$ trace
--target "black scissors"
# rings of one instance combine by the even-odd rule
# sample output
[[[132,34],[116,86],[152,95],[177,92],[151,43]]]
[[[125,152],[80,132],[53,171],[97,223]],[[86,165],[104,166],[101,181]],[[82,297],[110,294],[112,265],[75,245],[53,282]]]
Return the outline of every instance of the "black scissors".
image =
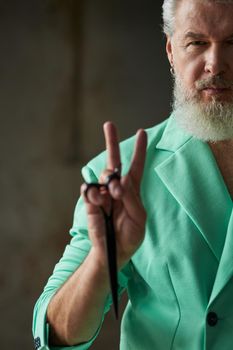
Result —
[[[115,233],[113,218],[113,199],[111,199],[111,205],[109,214],[101,207],[105,221],[106,235],[106,240],[107,256],[108,264],[109,278],[112,298],[115,314],[116,319],[118,319],[118,289],[117,266],[117,253]],[[93,183],[86,183],[87,187],[85,191],[85,195],[87,195],[88,190],[94,187],[98,189],[105,187],[108,191],[108,187],[111,181],[115,179],[120,180],[120,169],[116,168],[111,175],[108,176],[105,184]]]

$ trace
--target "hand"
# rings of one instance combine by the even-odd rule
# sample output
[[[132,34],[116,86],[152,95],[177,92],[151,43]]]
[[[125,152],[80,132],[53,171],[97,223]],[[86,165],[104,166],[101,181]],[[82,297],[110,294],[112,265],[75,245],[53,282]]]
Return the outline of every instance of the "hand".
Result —
[[[129,172],[119,180],[115,179],[110,182],[107,191],[105,186],[99,188],[91,187],[85,196],[86,184],[82,185],[81,190],[86,204],[88,223],[89,238],[92,242],[92,246],[99,258],[105,263],[105,224],[103,214],[101,207],[108,213],[111,206],[111,200],[113,207],[113,216],[116,239],[118,263],[120,269],[131,257],[140,245],[144,238],[145,231],[146,213],[141,201],[140,194],[140,185],[144,167],[146,153],[147,139],[145,131],[140,129],[137,134],[133,157],[130,167]],[[114,169],[119,168],[121,163],[119,146],[116,128],[113,123],[109,122],[104,124],[104,132],[106,144],[107,156],[107,169],[100,175],[99,183],[104,185],[108,176],[113,173]]]

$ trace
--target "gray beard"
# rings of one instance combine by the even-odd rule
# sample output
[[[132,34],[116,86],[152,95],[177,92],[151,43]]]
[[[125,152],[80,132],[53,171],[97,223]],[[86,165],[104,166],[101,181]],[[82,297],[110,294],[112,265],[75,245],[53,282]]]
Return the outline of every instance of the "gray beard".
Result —
[[[173,100],[173,114],[179,126],[189,134],[205,142],[214,142],[233,139],[233,102],[220,102],[214,98],[208,103],[202,102],[197,92],[187,92],[180,81],[176,76],[174,83]]]

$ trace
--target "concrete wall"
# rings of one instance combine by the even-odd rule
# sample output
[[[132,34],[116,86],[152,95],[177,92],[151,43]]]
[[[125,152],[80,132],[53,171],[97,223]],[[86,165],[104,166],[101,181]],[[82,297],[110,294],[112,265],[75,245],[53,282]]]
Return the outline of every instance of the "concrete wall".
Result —
[[[101,134],[96,131],[101,129],[102,122],[106,120],[114,120],[119,126],[121,139],[131,135],[140,127],[147,127],[165,118],[170,109],[169,105],[168,70],[168,65],[164,50],[165,40],[161,32],[161,1],[146,0],[108,1],[102,0],[98,1],[88,0],[86,7],[86,15],[84,35],[85,39],[84,82],[83,90],[84,98],[84,110],[82,122],[82,129],[84,134],[97,141],[91,145],[88,138],[84,138],[83,143],[85,155],[90,156],[103,146]]]
[[[2,268],[0,272],[1,296],[1,349],[32,349],[31,322],[33,306],[69,238],[68,231],[72,223],[73,209],[78,196],[81,180],[80,167],[103,148],[102,125],[103,121],[110,119],[116,122],[122,139],[134,133],[138,127],[148,127],[165,118],[169,111],[170,82],[161,29],[160,9],[161,1],[117,0],[86,0],[82,12],[76,13],[78,21],[76,28],[71,27],[71,18],[68,9],[76,4],[69,0],[69,6],[64,6],[64,2],[31,0],[15,1],[0,1],[0,41],[1,45],[0,66],[0,154],[1,164],[0,179],[1,193],[0,200],[1,218],[0,222],[1,238],[0,252]],[[111,311],[102,333],[92,349],[118,349],[119,327],[113,320]]]

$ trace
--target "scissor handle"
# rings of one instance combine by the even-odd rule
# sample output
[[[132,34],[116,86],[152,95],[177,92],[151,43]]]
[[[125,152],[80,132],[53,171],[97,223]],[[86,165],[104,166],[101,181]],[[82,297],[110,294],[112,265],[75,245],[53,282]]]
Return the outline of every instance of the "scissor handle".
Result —
[[[118,319],[118,287],[117,264],[117,253],[115,233],[113,218],[113,201],[112,199],[110,214],[107,214],[103,208],[101,207],[104,217],[105,221],[106,235],[106,240],[107,256],[108,264],[109,278],[112,298],[115,314],[116,319]],[[86,183],[87,187],[85,191],[86,196],[89,189],[94,187],[98,189],[104,186],[107,190],[111,181],[115,179],[120,180],[120,171],[117,167],[113,173],[108,176],[105,184],[93,183]]]

